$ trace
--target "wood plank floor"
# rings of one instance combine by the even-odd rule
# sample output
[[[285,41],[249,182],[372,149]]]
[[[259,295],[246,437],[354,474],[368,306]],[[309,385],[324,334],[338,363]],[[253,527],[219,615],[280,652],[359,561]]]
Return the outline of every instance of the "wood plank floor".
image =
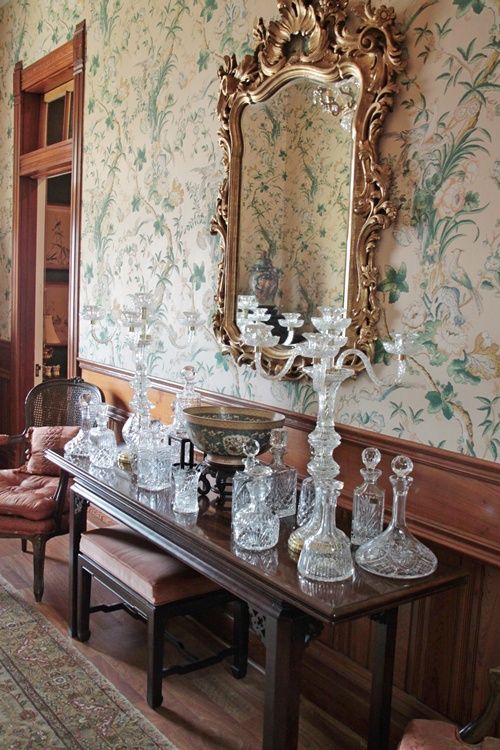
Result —
[[[256,667],[250,665],[246,679],[237,681],[231,676],[228,664],[221,664],[187,675],[174,675],[164,680],[164,703],[156,712],[149,708],[145,699],[145,625],[123,612],[97,613],[91,617],[91,637],[87,644],[72,641],[82,653],[163,733],[181,750],[257,750],[261,747],[264,677]],[[365,742],[303,698],[300,711],[300,750],[363,750]],[[67,633],[67,561],[68,537],[59,537],[48,542],[45,572],[45,593],[39,609],[60,632]],[[32,555],[21,552],[19,540],[0,539],[0,573],[29,602],[34,604],[32,593]],[[198,623],[177,619],[169,629],[191,650],[200,656],[210,653],[214,644],[214,637]],[[101,602],[106,599],[106,592],[96,583],[92,598]],[[172,652],[172,646],[167,646],[167,660],[178,661],[178,654]]]

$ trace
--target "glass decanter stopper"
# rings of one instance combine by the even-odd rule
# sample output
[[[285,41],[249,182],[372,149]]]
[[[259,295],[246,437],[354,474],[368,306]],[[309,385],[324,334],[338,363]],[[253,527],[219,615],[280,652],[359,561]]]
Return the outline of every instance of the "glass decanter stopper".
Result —
[[[196,377],[196,372],[194,367],[190,365],[185,365],[181,371],[181,377],[184,381],[184,385],[182,391],[178,393],[172,405],[173,421],[170,427],[170,433],[175,436],[182,437],[186,437],[186,426],[184,412],[184,408],[193,406],[197,406],[201,404],[201,397],[194,389],[194,385]]]
[[[249,502],[240,509],[233,517],[233,539],[235,544],[243,549],[258,551],[270,549],[277,544],[279,536],[279,518],[270,509],[266,500],[272,485],[272,470],[267,466],[256,461],[254,465],[249,466],[248,473],[249,477],[245,485],[249,495]],[[257,444],[257,451],[259,448],[258,441],[251,441]]]
[[[71,458],[88,458],[90,450],[90,431],[92,427],[93,419],[91,413],[91,405],[92,397],[89,392],[84,392],[79,399],[81,416],[80,421],[81,426],[79,431],[76,436],[65,445],[64,451],[65,455]]]
[[[272,482],[271,493],[269,499],[271,511],[275,513],[279,518],[295,515],[297,502],[296,496],[297,472],[294,468],[287,466],[284,462],[288,438],[288,433],[286,428],[276,428],[271,431],[270,443],[272,458],[272,462],[270,465],[272,472]]]
[[[297,567],[299,575],[310,580],[329,582],[341,581],[352,576],[354,572],[349,540],[345,533],[336,527],[335,516],[338,495],[343,486],[342,482],[334,480],[321,505],[321,520],[318,530],[311,536],[305,539],[299,558]]]
[[[409,489],[413,480],[409,475],[413,468],[412,460],[402,454],[393,459],[391,466],[394,474],[389,477],[393,488],[393,501],[392,518],[388,528],[378,536],[360,547],[356,552],[355,559],[360,566],[372,573],[389,578],[417,578],[429,575],[434,572],[437,566],[436,556],[423,544],[413,536],[406,526],[406,502]]]
[[[96,426],[90,430],[90,464],[98,468],[108,468],[112,467],[116,464],[117,456],[117,448],[115,435],[111,429],[107,427],[108,411],[106,403],[97,405],[96,422]]]
[[[361,456],[364,466],[360,471],[364,479],[363,483],[354,489],[353,498],[353,508],[351,538],[351,543],[355,546],[359,546],[378,536],[382,531],[383,523],[384,499],[385,491],[376,484],[382,472],[376,468],[381,459],[380,451],[376,448],[370,447],[363,450]]]

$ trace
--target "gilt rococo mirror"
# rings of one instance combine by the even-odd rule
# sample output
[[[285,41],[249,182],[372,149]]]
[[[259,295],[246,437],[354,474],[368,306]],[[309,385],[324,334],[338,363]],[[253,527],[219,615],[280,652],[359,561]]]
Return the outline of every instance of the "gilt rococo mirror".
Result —
[[[303,331],[310,330],[310,319],[320,305],[345,306],[351,322],[348,347],[356,346],[371,358],[377,336],[378,307],[376,293],[378,275],[374,255],[381,231],[395,219],[395,208],[388,198],[389,169],[379,161],[377,146],[382,126],[397,91],[396,76],[402,69],[402,35],[396,30],[394,10],[383,6],[375,10],[369,0],[355,12],[348,7],[348,0],[278,0],[279,19],[266,26],[261,18],[254,31],[256,50],[238,64],[234,56],[226,56],[218,74],[221,80],[218,110],[225,173],[211,230],[220,235],[223,255],[219,270],[214,331],[223,351],[232,355],[238,364],[253,364],[254,349],[244,344],[237,322],[239,295],[255,295],[259,306],[267,309],[274,333],[280,336],[280,315],[299,311],[304,321]],[[262,361],[268,373],[275,375],[289,352],[280,344],[264,349]],[[295,380],[303,377],[303,362],[298,358],[287,377]]]

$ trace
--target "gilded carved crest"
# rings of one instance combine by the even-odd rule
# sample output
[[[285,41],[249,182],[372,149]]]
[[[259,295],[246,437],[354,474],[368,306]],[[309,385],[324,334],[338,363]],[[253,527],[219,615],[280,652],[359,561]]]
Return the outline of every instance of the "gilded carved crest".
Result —
[[[351,80],[355,81],[359,93],[350,131],[352,135],[352,154],[346,222],[344,303],[352,320],[349,332],[349,345],[355,345],[371,356],[376,339],[379,310],[376,294],[378,274],[374,256],[381,232],[394,220],[397,211],[388,196],[390,172],[380,161],[377,150],[379,136],[387,113],[391,110],[397,89],[396,78],[403,68],[402,55],[402,35],[397,31],[394,9],[384,6],[373,8],[370,1],[355,6],[346,0],[278,0],[279,19],[266,24],[260,19],[254,30],[255,50],[238,63],[234,55],[226,56],[219,70],[220,92],[217,109],[220,122],[219,141],[223,151],[224,178],[220,188],[211,230],[220,235],[222,251],[217,287],[214,331],[223,351],[232,355],[239,364],[252,364],[253,350],[244,344],[236,322],[239,275],[245,251],[240,230],[242,223],[242,188],[247,177],[243,172],[251,153],[251,144],[246,141],[242,120],[254,106],[269,107],[278,93],[294,82],[306,81],[318,91],[325,91],[328,99],[330,88]],[[264,351],[263,362],[270,373],[277,373],[286,354],[280,345]],[[297,362],[288,377],[294,379],[303,378],[302,363]],[[331,149],[318,133],[317,148]],[[269,232],[264,230],[264,240],[270,245]],[[311,250],[310,265],[316,260]],[[276,129],[280,128],[279,120],[274,122]],[[315,244],[308,240],[308,248]]]

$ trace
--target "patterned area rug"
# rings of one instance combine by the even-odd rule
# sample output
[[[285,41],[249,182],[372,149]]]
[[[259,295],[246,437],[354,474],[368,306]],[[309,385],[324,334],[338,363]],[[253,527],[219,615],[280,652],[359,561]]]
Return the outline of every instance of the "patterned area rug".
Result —
[[[6,581],[0,577],[0,748],[16,750],[40,749],[47,750],[67,749],[72,750],[175,750],[175,746],[160,733],[81,655],[68,639],[64,638],[44,617],[20,598]]]

